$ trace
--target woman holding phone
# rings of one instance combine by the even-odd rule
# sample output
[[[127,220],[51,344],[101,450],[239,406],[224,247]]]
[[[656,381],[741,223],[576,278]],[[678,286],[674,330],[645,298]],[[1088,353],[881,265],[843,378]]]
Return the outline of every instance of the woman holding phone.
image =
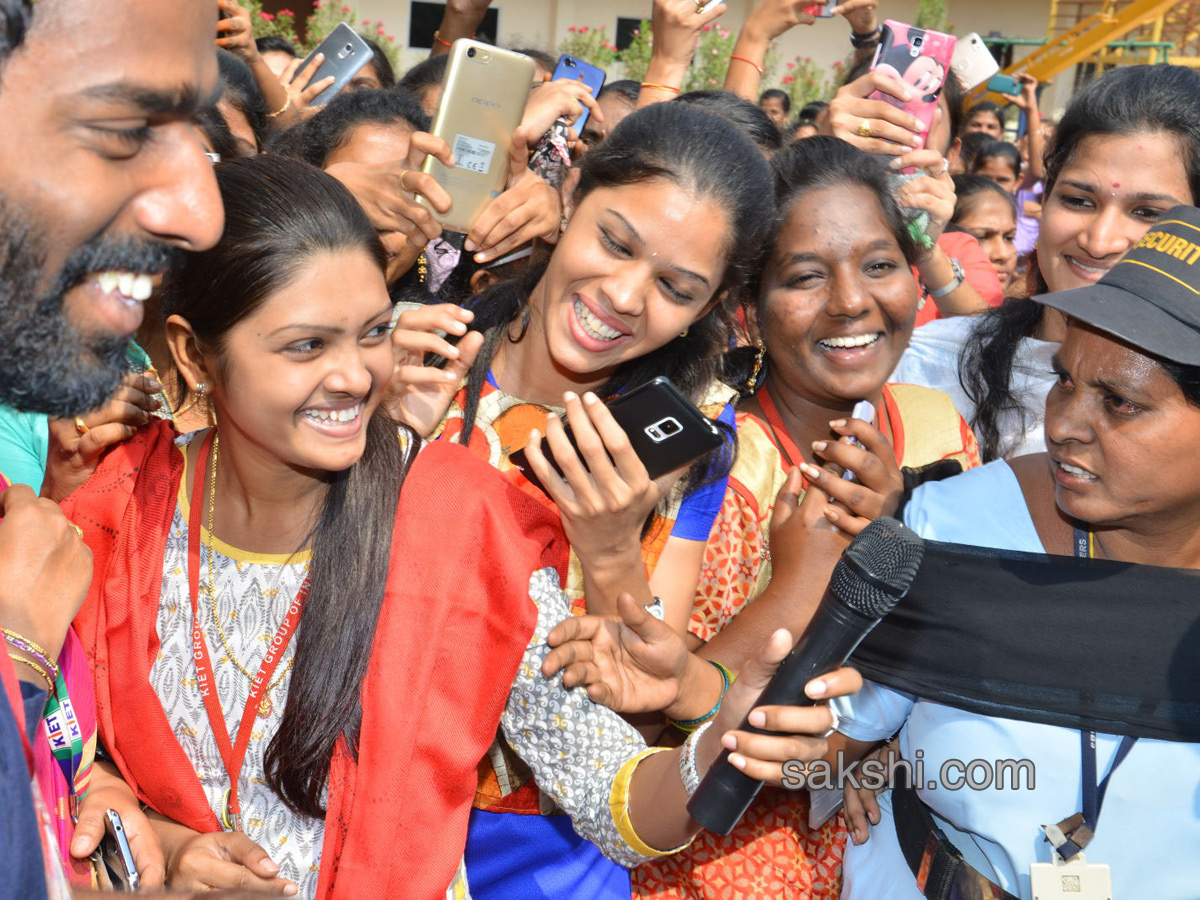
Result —
[[[661,599],[665,620],[681,635],[686,628],[707,538],[720,505],[731,449],[696,464],[675,484],[653,482],[601,401],[665,375],[710,417],[731,419],[733,390],[718,382],[721,355],[731,342],[733,315],[757,263],[770,221],[772,188],[768,166],[749,139],[723,120],[682,104],[654,104],[627,117],[581,164],[578,184],[567,205],[568,222],[552,255],[520,280],[499,284],[473,299],[470,311],[443,306],[404,314],[396,339],[414,364],[431,349],[451,359],[446,371],[400,368],[407,386],[397,401],[404,417],[422,430],[465,444],[519,486],[558,508],[574,553],[567,588],[581,612],[614,613],[587,579],[650,576],[644,600]],[[558,873],[570,863],[583,881],[567,881],[587,894],[586,879],[605,871],[602,881],[628,893],[628,873],[605,861],[558,817],[538,815],[545,807],[528,775],[497,750],[497,768],[483,779],[468,852],[468,869],[477,898],[531,890],[541,871]],[[490,848],[539,845],[544,851],[515,870]],[[549,497],[540,493],[509,458],[522,449]],[[474,329],[454,346],[426,332],[436,325],[451,334],[465,334],[469,322]],[[557,414],[564,408],[581,453],[568,444]],[[568,480],[549,467],[541,451],[542,434]],[[707,685],[719,692],[723,676],[708,665]],[[706,708],[671,711],[681,719],[704,715]]]

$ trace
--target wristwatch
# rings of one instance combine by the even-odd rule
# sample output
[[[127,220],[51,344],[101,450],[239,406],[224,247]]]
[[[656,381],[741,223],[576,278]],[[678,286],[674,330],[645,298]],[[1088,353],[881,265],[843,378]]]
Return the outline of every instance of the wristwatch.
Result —
[[[965,272],[961,264],[957,258],[950,258],[950,260],[953,276],[952,280],[946,285],[936,290],[929,290],[928,292],[930,297],[936,300],[946,296],[958,289],[965,282]]]

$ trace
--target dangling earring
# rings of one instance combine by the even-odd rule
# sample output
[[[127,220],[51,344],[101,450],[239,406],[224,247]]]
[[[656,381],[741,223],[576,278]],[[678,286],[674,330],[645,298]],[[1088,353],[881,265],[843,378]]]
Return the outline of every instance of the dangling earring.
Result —
[[[203,397],[208,388],[204,382],[198,382],[195,386],[193,399],[175,412],[174,417],[179,417],[193,408]]]
[[[760,338],[756,343],[756,352],[753,370],[748,380],[747,385],[749,392],[753,393],[756,387],[765,359],[765,346]]]
[[[690,327],[685,327],[681,333],[680,333],[679,337],[682,338],[686,337],[689,333]]]

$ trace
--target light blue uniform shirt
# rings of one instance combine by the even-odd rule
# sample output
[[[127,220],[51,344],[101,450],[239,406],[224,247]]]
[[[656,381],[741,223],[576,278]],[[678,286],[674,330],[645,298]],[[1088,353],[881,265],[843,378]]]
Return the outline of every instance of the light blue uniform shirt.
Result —
[[[899,731],[902,756],[912,762],[922,750],[924,770],[918,792],[967,861],[1006,890],[1031,900],[1029,864],[1050,861],[1051,848],[1039,826],[1053,824],[1082,809],[1082,777],[1079,732],[1066,728],[985,716],[950,708],[868,682],[858,696],[837,700],[841,733],[862,741],[884,740]],[[1088,861],[1110,865],[1114,899],[1152,897],[1156,900],[1192,900],[1200,895],[1200,745],[1140,739],[1111,779],[1094,839],[1084,851]],[[1005,462],[998,461],[948,480],[919,487],[905,512],[906,523],[924,538],[1017,551],[1044,553],[1015,475]],[[879,796],[882,818],[863,847],[848,846],[845,855],[843,900],[921,900],[899,846],[893,824],[890,792]],[[1035,768],[1034,787],[948,790],[944,785],[929,789],[946,760],[968,761],[1031,760]],[[1109,772],[1120,737],[1102,734],[1096,736],[1099,779]],[[1010,622],[1012,628],[1037,629],[1037,621]],[[964,585],[963,603],[972,602],[969,586]],[[1130,615],[1137,615],[1137,598],[1130,598]],[[961,779],[962,769],[952,765],[949,775]]]

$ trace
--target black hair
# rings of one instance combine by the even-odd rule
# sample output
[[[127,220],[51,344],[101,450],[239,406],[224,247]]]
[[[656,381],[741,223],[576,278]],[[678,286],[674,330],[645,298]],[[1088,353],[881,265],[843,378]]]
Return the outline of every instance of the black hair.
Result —
[[[1021,154],[1019,148],[1015,145],[1006,141],[996,140],[991,140],[980,149],[973,159],[970,169],[972,174],[978,174],[977,170],[989,159],[999,159],[1006,162],[1019,182],[1021,174]]]
[[[224,161],[242,158],[245,154],[217,107],[213,105],[202,111],[197,117],[196,122],[212,153],[216,154],[220,160]]]
[[[365,123],[388,125],[404,123],[414,131],[426,131],[430,128],[429,119],[415,98],[405,90],[393,89],[381,91],[355,91],[337,95],[304,125],[300,145],[302,158],[313,165],[323,168],[331,154],[348,139],[354,128]]]
[[[956,194],[956,204],[951,220],[954,224],[968,215],[979,197],[990,193],[1003,198],[1016,214],[1015,197],[988,177],[976,174],[963,174],[952,176]]]
[[[373,52],[373,56],[369,64],[374,67],[383,88],[392,88],[396,83],[395,72],[389,57],[380,44],[372,38],[359,34],[361,38]]]
[[[318,818],[324,815],[321,800],[336,743],[343,738],[356,755],[362,715],[361,692],[383,595],[399,492],[410,459],[397,439],[397,424],[380,409],[368,423],[365,453],[353,467],[330,475],[323,506],[310,534],[312,549],[308,594],[283,718],[265,754],[266,779],[272,790],[296,813]],[[322,171],[298,160],[261,156],[219,165],[216,171],[227,218],[221,241],[210,250],[192,254],[169,277],[164,298],[164,313],[180,315],[190,323],[201,346],[220,353],[230,330],[283,288],[315,254],[352,250],[365,251],[383,272],[385,255],[370,221],[346,188]]]
[[[722,90],[698,90],[685,93],[678,97],[675,102],[696,106],[727,121],[736,127],[763,151],[771,154],[781,149],[783,145],[782,133],[759,106],[730,92]]]
[[[864,186],[876,196],[882,213],[906,260],[911,266],[922,252],[910,233],[905,217],[896,200],[890,174],[881,160],[838,138],[821,134],[791,145],[773,158],[771,164],[775,179],[775,194],[776,210],[772,235],[778,236],[796,204],[810,191],[834,187]],[[756,300],[762,297],[761,284],[755,284]]]
[[[534,48],[512,48],[513,52],[519,53],[529,57],[548,73],[552,75],[557,67],[557,59],[546,52],[542,50]]]
[[[297,49],[290,41],[283,37],[278,35],[269,35],[255,39],[256,48],[260,54],[270,52],[282,52],[294,58],[299,56]]]
[[[949,123],[949,142],[945,147],[937,148],[944,156],[948,154],[955,138],[962,130],[965,120],[964,102],[966,92],[957,74],[953,68],[949,68],[946,73],[940,96],[945,99]]]
[[[791,97],[784,91],[777,88],[772,88],[762,92],[759,99],[759,106],[765,101],[771,99],[776,99],[780,101],[785,116],[790,113],[791,107]]]
[[[960,158],[965,170],[969,172],[973,168],[974,162],[982,149],[995,140],[991,135],[981,131],[967,131],[961,137]]]
[[[268,124],[266,102],[249,66],[233,53],[223,48],[218,48],[217,59],[221,81],[224,89],[222,99],[245,116],[253,132],[256,144],[256,151],[261,151],[266,142],[268,134]]]
[[[1191,405],[1200,407],[1200,366],[1188,365],[1165,359],[1154,357],[1181,389],[1186,399]]]
[[[797,124],[810,124],[814,122],[824,110],[828,108],[829,104],[824,101],[813,101],[804,105],[799,112],[797,118]]]
[[[597,96],[598,100],[612,94],[617,94],[634,106],[637,104],[640,92],[640,83],[631,79],[624,79],[606,83]]]
[[[606,399],[663,375],[670,378],[686,397],[697,403],[721,372],[721,355],[731,344],[738,304],[746,297],[750,280],[760,267],[774,208],[770,168],[750,140],[727,121],[686,103],[667,102],[644,107],[628,115],[599,146],[584,157],[574,198],[577,205],[595,189],[637,186],[655,180],[667,180],[713,202],[728,215],[724,273],[714,291],[715,307],[666,345],[620,366],[597,394]],[[522,278],[496,284],[474,298],[475,327],[485,333],[485,341],[469,374],[461,442],[466,443],[472,431],[481,393],[500,343],[526,320],[529,295],[546,273],[547,263],[533,264]],[[723,456],[709,466],[704,481],[726,472],[732,460],[732,435]],[[701,482],[689,478],[689,490]]]
[[[410,68],[397,83],[397,87],[405,89],[421,100],[426,89],[433,86],[441,86],[449,59],[448,54],[441,54],[436,56],[432,56]]]
[[[0,67],[6,60],[8,55],[22,44],[32,16],[32,8],[30,0],[0,0]]]
[[[967,113],[966,118],[962,124],[964,128],[966,124],[980,114],[989,114],[995,117],[1003,131],[1004,123],[1004,117],[1000,106],[993,102],[989,101],[983,101],[972,106]],[[954,133],[959,135],[963,129],[961,128]]]
[[[1087,85],[1072,99],[1059,123],[1053,143],[1045,155],[1045,196],[1050,197],[1059,176],[1086,138],[1107,135],[1124,135],[1149,132],[1166,132],[1178,140],[1193,204],[1200,200],[1200,73],[1185,67],[1140,65],[1114,69]],[[1013,364],[1022,339],[1033,334],[1042,320],[1042,307],[1027,300],[1010,298],[1000,307],[984,315],[963,346],[959,367],[960,384],[977,406],[971,424],[979,438],[984,461],[1000,458],[1013,447],[1011,436],[1000,433],[999,420],[1004,414],[1015,413],[1027,422],[1028,413],[1012,386]],[[1038,295],[1049,290],[1039,270],[1035,253],[1031,260],[1029,293]]]

